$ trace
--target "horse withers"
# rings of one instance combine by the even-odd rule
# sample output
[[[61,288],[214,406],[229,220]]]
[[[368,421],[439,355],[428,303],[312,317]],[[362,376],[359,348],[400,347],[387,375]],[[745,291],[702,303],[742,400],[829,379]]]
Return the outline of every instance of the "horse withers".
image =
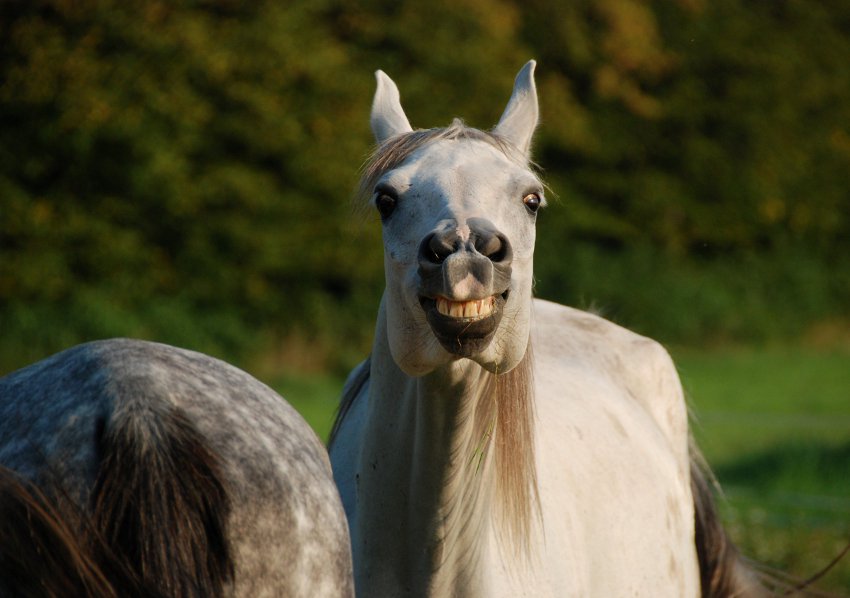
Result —
[[[682,598],[702,595],[760,595],[762,587],[731,546],[713,511],[709,489],[689,442],[687,411],[677,373],[666,351],[658,344],[588,313],[532,298],[535,224],[545,200],[545,187],[530,165],[530,146],[539,115],[532,60],[520,71],[506,109],[493,131],[475,130],[458,121],[445,128],[413,131],[402,108],[395,83],[379,70],[370,123],[379,146],[365,170],[361,186],[382,220],[386,287],[380,304],[371,356],[349,376],[330,444],[331,459],[350,527],[357,593],[361,596],[601,597],[634,596]]]
[[[303,419],[274,391],[237,368],[202,354],[154,343],[119,339],[79,345],[0,379],[0,535],[0,596],[240,596],[345,597],[353,595],[349,539],[345,520],[324,447]]]

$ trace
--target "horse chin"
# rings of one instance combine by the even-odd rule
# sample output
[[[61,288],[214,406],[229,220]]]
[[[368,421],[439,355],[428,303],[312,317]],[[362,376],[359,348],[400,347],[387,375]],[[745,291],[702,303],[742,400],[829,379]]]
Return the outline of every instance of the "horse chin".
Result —
[[[446,315],[437,308],[437,300],[428,298],[421,298],[420,302],[425,312],[426,319],[434,335],[444,349],[449,353],[457,357],[474,359],[485,352],[490,345],[500,324],[504,310],[506,294],[493,296],[492,310],[488,315],[467,317]]]

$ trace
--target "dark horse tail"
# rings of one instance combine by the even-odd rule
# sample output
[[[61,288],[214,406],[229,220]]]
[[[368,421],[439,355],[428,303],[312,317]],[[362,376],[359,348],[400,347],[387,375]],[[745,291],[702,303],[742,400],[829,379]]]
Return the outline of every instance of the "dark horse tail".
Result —
[[[73,504],[67,492],[53,484],[41,490],[8,470],[0,470],[0,596],[140,596],[164,597],[221,596],[234,573],[227,537],[227,521],[230,505],[218,457],[208,449],[199,432],[179,413],[156,413],[134,410],[101,425],[96,438],[100,469],[86,505]]]
[[[703,598],[759,598],[773,595],[763,583],[762,574],[758,572],[745,560],[731,540],[722,525],[714,503],[711,482],[713,478],[697,449],[691,446],[691,485],[695,509],[695,540],[699,565],[701,591]]]
[[[700,572],[702,598],[763,598],[781,596],[820,598],[838,598],[831,594],[819,591],[812,584],[834,567],[850,550],[850,544],[830,563],[816,574],[802,581],[793,577],[754,563],[743,556],[731,540],[722,525],[714,501],[712,487],[716,485],[713,476],[698,449],[691,442],[691,485],[695,506],[695,540]]]

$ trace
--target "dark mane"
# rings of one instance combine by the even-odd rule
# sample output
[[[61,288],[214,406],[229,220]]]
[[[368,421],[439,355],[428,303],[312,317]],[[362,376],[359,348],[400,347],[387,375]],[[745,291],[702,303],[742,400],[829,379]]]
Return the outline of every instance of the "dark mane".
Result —
[[[129,595],[140,595],[140,585],[131,573],[118,566],[109,575],[104,564],[97,562],[90,547],[90,540],[84,540],[78,530],[85,516],[68,501],[51,500],[37,487],[19,477],[13,470],[0,466],[0,596],[88,596],[97,597],[118,596],[116,585]],[[115,578],[123,575],[121,582]]]

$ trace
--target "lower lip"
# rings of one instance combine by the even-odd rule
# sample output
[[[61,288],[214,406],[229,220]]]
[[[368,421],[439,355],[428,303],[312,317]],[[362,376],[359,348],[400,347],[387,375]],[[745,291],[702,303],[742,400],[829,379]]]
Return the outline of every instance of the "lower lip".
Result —
[[[427,320],[434,334],[445,349],[450,353],[463,357],[472,357],[486,349],[498,328],[508,292],[492,297],[492,306],[487,306],[490,312],[473,317],[452,317],[439,312],[437,308],[437,299],[421,297],[420,302],[425,312]]]

